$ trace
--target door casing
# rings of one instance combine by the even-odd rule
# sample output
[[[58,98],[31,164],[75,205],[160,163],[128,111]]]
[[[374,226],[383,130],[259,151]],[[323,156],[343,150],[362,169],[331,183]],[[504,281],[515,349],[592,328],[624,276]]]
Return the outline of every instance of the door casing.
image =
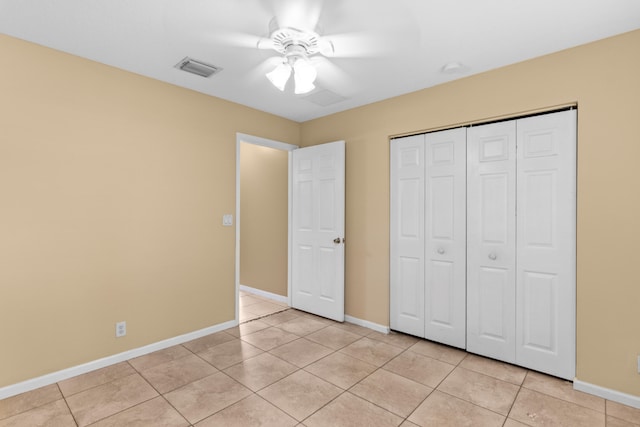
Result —
[[[235,318],[236,324],[239,320],[239,304],[240,270],[240,240],[241,224],[240,217],[241,193],[240,182],[241,178],[240,161],[240,151],[241,143],[246,143],[253,144],[290,152],[298,148],[299,146],[241,133],[236,133],[236,181],[235,185],[236,191],[236,204],[235,208],[236,224],[235,263]],[[288,254],[288,260],[290,260],[291,212],[291,157],[289,154],[288,175]],[[288,275],[287,279],[288,283],[288,304],[291,305],[290,294],[290,283],[291,279],[290,272],[290,265],[287,266]]]

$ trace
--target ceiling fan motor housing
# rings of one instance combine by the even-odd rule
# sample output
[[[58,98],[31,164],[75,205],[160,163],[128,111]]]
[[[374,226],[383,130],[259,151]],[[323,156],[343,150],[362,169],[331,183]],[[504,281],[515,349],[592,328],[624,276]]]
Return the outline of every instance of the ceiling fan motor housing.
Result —
[[[293,55],[300,55],[309,56],[319,52],[319,35],[314,32],[303,31],[293,28],[281,28],[273,31],[270,37],[273,42],[273,48],[278,52],[286,56]]]

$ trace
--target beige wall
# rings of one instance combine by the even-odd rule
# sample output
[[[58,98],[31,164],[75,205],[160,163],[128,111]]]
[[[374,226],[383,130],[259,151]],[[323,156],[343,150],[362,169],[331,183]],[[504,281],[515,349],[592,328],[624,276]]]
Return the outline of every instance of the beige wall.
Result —
[[[235,228],[221,226],[222,214],[235,211],[235,165],[236,131],[296,144],[301,130],[298,123],[0,35],[0,312],[0,387],[234,319]],[[125,338],[115,339],[115,321],[127,320],[128,332]]]
[[[288,152],[276,149],[242,142],[240,153],[241,194],[240,201],[241,230],[240,245],[240,284],[282,296],[287,296],[288,232]]]
[[[640,139],[637,125],[640,115],[640,30],[627,34],[521,63],[302,124],[302,144],[306,146],[339,139],[346,140],[347,219],[346,224],[346,314],[384,325],[389,325],[389,136],[514,115],[571,103],[578,103],[577,348],[577,379],[640,397],[640,376],[637,371],[636,357],[640,354],[640,281],[637,269],[640,237]]]

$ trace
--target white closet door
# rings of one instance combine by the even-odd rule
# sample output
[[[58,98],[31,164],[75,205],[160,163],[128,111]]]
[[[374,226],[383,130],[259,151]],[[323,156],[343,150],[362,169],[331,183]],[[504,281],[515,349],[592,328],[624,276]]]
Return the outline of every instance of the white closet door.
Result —
[[[468,130],[467,177],[467,222],[468,243],[467,252],[467,347],[469,351],[513,363],[515,359],[515,331],[516,327],[515,310],[515,203],[516,179],[515,170],[516,132],[515,121],[473,127]]]
[[[517,336],[516,357],[517,363],[539,371],[572,380],[575,375],[575,308],[576,174],[576,111],[572,110],[517,120],[518,155],[517,164],[517,300]]]
[[[424,159],[424,134],[396,139],[391,142],[390,183],[391,188],[390,233],[390,321],[392,329],[414,335],[424,337],[425,318],[424,311],[424,185],[425,172]]]
[[[426,247],[425,254],[425,338],[465,349],[466,339],[466,129],[459,128],[427,134],[425,138],[426,145],[425,232]]]

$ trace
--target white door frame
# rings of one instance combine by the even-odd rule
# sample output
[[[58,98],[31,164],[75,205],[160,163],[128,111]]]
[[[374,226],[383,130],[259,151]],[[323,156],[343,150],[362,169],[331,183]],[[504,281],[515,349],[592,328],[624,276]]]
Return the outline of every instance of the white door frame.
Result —
[[[241,225],[240,216],[240,181],[241,177],[240,164],[240,151],[241,143],[247,143],[276,149],[289,152],[299,148],[298,146],[264,138],[241,133],[236,133],[236,182],[235,186],[236,190],[235,198],[236,202],[235,212],[236,222],[235,266],[235,321],[239,324],[239,308],[240,264],[240,229]],[[290,243],[291,233],[291,168],[291,155],[289,155],[288,168],[288,241],[288,262],[291,257],[291,247]],[[291,270],[288,264],[287,271],[288,304],[291,305],[291,294],[290,290],[291,282]]]

